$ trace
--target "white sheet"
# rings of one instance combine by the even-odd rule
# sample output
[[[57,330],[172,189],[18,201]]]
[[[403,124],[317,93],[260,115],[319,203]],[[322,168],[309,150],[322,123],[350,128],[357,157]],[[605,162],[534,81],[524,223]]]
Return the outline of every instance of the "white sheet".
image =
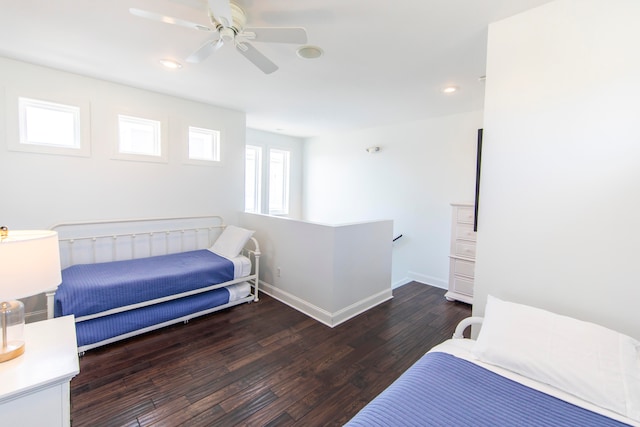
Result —
[[[614,412],[592,404],[563,391],[520,375],[505,369],[479,361],[471,352],[476,341],[468,339],[450,339],[441,344],[434,347],[428,352],[443,352],[451,354],[459,358],[464,359],[509,379],[516,381],[529,387],[591,411],[631,425],[640,427],[640,424],[624,416]]]
[[[249,295],[251,291],[251,285],[247,282],[243,282],[235,284],[225,287],[229,292],[229,302],[235,301],[245,297]]]
[[[241,277],[249,276],[251,272],[251,262],[249,258],[241,255],[234,258],[226,258],[233,262],[234,266],[234,279]]]

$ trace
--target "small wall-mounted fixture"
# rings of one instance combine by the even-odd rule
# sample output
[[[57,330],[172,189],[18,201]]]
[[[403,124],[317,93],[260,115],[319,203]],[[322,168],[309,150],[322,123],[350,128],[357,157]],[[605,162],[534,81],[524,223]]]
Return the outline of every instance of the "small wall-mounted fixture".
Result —
[[[371,154],[375,153],[380,151],[381,148],[378,146],[374,146],[366,148],[366,151]]]

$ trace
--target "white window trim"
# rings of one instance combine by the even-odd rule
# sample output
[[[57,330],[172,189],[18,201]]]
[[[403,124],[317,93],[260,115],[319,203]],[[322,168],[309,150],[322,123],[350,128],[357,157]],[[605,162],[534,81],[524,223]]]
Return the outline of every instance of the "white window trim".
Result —
[[[161,141],[162,137],[161,126],[161,122],[156,120],[149,119],[124,115],[118,115],[118,126],[119,132],[118,153],[130,155],[130,154],[156,157],[161,157],[162,153]],[[136,129],[140,130],[141,127],[145,127],[145,131],[149,128],[152,139],[151,152],[139,151],[134,150],[131,134]],[[129,132],[124,131],[129,130]]]
[[[264,149],[262,146],[250,144],[246,144],[245,149],[245,212],[256,213],[261,213],[263,209],[262,202],[263,204],[263,167]],[[247,210],[246,201],[247,174],[246,171],[246,152],[248,148],[254,148],[259,154],[258,158],[255,165],[256,169],[256,178],[253,182],[254,191],[256,196],[254,199],[254,203],[256,207],[256,210]]]
[[[112,116],[112,120],[114,132],[113,137],[113,148],[112,159],[117,160],[158,163],[168,163],[169,157],[168,148],[168,119],[166,114],[156,113],[144,109],[136,110],[122,108],[122,109],[115,108]],[[119,117],[124,116],[141,119],[156,121],[160,123],[160,156],[143,154],[120,152],[120,138]]]
[[[268,173],[269,179],[267,183],[268,197],[266,209],[269,215],[278,216],[284,216],[289,215],[290,207],[290,190],[291,168],[291,151],[286,149],[270,148],[268,150],[266,162],[269,166]],[[284,198],[283,203],[285,208],[281,210],[271,210],[270,206],[271,196],[271,182],[270,178],[271,174],[271,153],[274,152],[287,153],[286,159],[288,160],[284,166],[286,171],[284,171],[286,178],[284,183],[283,194]]]
[[[7,141],[7,148],[12,151],[42,154],[89,157],[91,154],[91,108],[88,100],[49,90],[41,90],[26,88],[7,89],[5,100],[5,110]],[[39,102],[55,104],[78,108],[79,112],[77,127],[79,131],[79,147],[60,146],[48,144],[21,143],[20,126],[20,98],[32,100]]]
[[[184,146],[184,158],[183,163],[191,165],[202,166],[221,166],[223,158],[223,130],[219,129],[214,126],[200,126],[191,124],[185,127],[186,136]],[[191,129],[198,130],[215,132],[218,134],[217,139],[217,160],[212,160],[192,158],[190,156],[190,133]]]

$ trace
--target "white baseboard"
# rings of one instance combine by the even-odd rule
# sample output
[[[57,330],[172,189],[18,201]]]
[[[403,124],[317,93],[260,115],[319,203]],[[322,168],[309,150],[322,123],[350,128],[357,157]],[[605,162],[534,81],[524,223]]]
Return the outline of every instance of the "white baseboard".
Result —
[[[265,293],[277,300],[303,313],[328,326],[332,327],[331,322],[331,313],[330,313],[291,294],[281,290],[262,280],[260,282],[260,291]]]
[[[408,271],[408,277],[410,281],[414,281],[432,286],[443,289],[448,289],[448,281],[437,278],[428,276],[414,272]]]
[[[413,280],[406,277],[392,284],[392,289],[395,289],[402,286],[407,284],[413,281]]]
[[[268,283],[260,280],[260,291],[283,303],[332,328],[350,319],[375,306],[392,298],[392,294],[391,289],[369,297],[336,312],[332,313],[318,307],[287,292],[275,287]]]
[[[357,302],[334,313],[332,317],[332,328],[378,305],[393,298],[392,291],[393,290],[389,289]]]

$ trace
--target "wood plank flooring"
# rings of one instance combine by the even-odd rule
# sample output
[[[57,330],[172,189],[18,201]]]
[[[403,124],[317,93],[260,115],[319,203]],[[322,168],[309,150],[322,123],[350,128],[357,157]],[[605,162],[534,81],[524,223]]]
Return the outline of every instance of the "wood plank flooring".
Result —
[[[392,382],[431,347],[449,338],[460,319],[471,315],[470,305],[444,300],[444,290],[413,282],[395,290],[393,299],[374,308],[335,328],[330,328],[263,294],[258,303],[245,304],[216,313],[87,352],[80,360],[80,373],[71,383],[72,426],[87,426],[338,426],[343,424]]]

